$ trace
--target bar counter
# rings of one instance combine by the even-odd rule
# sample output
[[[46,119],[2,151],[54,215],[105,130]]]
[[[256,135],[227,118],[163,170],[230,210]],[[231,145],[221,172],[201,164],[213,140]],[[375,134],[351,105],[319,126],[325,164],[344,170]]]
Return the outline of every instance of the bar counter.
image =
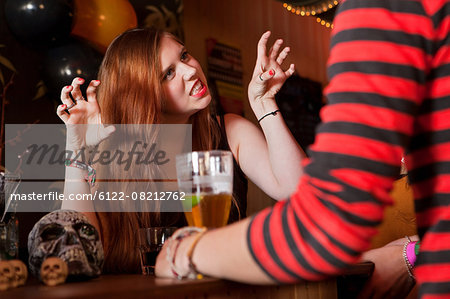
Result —
[[[211,299],[222,298],[281,298],[285,299],[292,298],[319,298],[324,299],[343,298],[348,295],[338,295],[338,283],[344,279],[347,283],[343,287],[348,289],[348,282],[355,281],[355,277],[367,277],[373,272],[373,263],[361,263],[350,268],[344,275],[321,282],[303,282],[291,285],[252,285],[211,278],[205,278],[201,280],[184,280],[157,278],[138,274],[130,275],[103,275],[98,278],[81,282],[69,282],[58,286],[50,287],[38,282],[34,277],[29,278],[25,286],[0,292],[0,298],[4,299],[33,298],[97,298],[187,298],[207,298]]]

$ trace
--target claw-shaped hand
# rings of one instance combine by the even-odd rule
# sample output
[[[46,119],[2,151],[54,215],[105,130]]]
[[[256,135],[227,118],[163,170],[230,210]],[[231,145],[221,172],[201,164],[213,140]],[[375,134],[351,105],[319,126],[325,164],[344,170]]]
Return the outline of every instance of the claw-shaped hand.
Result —
[[[63,104],[58,106],[57,110],[57,114],[66,125],[67,131],[67,136],[66,149],[74,151],[89,147],[95,146],[108,137],[116,130],[113,125],[105,127],[102,123],[99,106],[96,97],[96,90],[101,81],[95,80],[91,81],[86,91],[87,99],[83,98],[80,87],[84,83],[84,79],[80,78],[75,78],[70,86],[64,87],[61,92],[61,100]],[[75,101],[71,100],[70,93]]]
[[[261,37],[258,43],[257,50],[257,61],[253,73],[251,82],[249,84],[248,93],[250,104],[258,119],[262,115],[257,115],[263,113],[264,109],[260,107],[265,105],[271,101],[275,102],[275,95],[280,89],[288,77],[290,77],[294,72],[294,64],[291,64],[289,68],[285,71],[280,67],[288,55],[291,48],[286,47],[280,52],[281,47],[283,43],[282,39],[277,39],[267,54],[266,47],[271,32],[267,30]]]

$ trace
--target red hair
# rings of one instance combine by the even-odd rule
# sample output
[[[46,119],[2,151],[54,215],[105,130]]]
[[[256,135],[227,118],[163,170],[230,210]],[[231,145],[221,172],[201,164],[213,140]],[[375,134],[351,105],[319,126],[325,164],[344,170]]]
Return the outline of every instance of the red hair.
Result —
[[[161,79],[160,50],[160,43],[163,36],[168,36],[181,43],[176,37],[169,33],[151,29],[132,29],[118,36],[110,45],[105,55],[99,71],[99,79],[101,83],[98,89],[97,97],[102,117],[103,124],[160,124],[164,97]],[[171,213],[160,213],[116,212],[112,213],[96,212],[97,218],[99,222],[105,254],[104,273],[131,273],[140,271],[135,232],[139,227],[152,226],[172,226],[182,215]],[[206,108],[189,117],[193,130],[192,150],[207,150],[217,148],[220,135],[220,129],[210,110]],[[107,178],[111,175],[116,175],[123,170],[114,165],[107,165],[100,168],[97,173],[98,178]],[[120,191],[126,191],[129,186],[125,183],[120,183]],[[127,141],[117,146],[122,147],[122,151],[127,152]],[[108,190],[105,184],[99,183],[97,189],[102,190]],[[100,145],[107,148],[108,142],[104,142]],[[144,174],[151,177],[152,173]]]

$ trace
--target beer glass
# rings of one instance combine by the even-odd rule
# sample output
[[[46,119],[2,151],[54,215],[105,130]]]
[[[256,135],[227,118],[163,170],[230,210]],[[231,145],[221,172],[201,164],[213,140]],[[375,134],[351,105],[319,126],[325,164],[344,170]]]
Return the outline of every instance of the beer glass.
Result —
[[[187,221],[190,226],[214,228],[227,225],[231,205],[233,186],[233,157],[231,151],[212,150],[214,151],[206,151],[185,153],[177,156],[176,161],[177,176],[179,191],[185,194],[183,205],[184,210]]]

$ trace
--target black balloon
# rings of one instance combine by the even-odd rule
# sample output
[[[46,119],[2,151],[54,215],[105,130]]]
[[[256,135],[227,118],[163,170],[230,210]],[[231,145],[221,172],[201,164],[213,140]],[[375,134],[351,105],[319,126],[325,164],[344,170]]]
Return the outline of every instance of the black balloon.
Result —
[[[73,5],[72,1],[66,0],[7,0],[5,4],[5,15],[8,26],[14,35],[19,41],[31,46],[45,46],[59,41],[69,36],[73,25]]]
[[[48,89],[49,95],[53,98],[59,99],[60,94],[63,87],[70,84],[75,77],[81,77],[85,79],[85,83],[82,87],[82,91],[84,92],[90,81],[97,79],[98,70],[102,60],[103,55],[95,50],[86,43],[76,39],[71,39],[68,43],[51,48],[47,51],[44,63],[44,82]]]

